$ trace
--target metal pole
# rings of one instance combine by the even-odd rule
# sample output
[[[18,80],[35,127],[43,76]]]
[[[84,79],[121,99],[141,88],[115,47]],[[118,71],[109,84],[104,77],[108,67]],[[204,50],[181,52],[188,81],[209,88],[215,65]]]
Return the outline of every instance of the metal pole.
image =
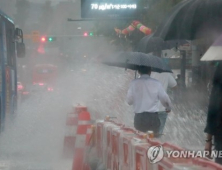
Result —
[[[70,22],[73,21],[100,21],[115,20],[134,20],[139,18],[92,18],[78,19],[73,19],[69,18],[66,20]]]
[[[184,50],[180,50],[181,58],[181,84],[184,89],[186,86],[186,51]]]

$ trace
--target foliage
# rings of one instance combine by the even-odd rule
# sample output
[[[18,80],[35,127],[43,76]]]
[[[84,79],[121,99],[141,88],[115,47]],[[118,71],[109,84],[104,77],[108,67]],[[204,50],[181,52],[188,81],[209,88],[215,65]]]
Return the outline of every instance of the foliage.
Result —
[[[30,4],[28,0],[16,0],[16,14],[14,16],[15,22],[18,26],[19,25],[20,28],[24,28],[25,27],[25,23],[28,18],[29,14],[29,12]]]

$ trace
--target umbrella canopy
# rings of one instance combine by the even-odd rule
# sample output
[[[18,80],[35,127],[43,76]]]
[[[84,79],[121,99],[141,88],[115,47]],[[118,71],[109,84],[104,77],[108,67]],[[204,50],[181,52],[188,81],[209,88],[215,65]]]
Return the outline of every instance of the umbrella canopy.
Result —
[[[151,67],[152,69],[152,71],[161,73],[162,72],[173,72],[163,59],[160,58],[150,54],[146,54],[138,52],[121,52],[116,54],[115,54],[106,58],[103,62],[103,63],[107,65],[112,66],[120,67],[128,69],[137,70],[139,66],[144,66]]]
[[[173,8],[173,9],[166,18],[160,25],[154,35],[155,36],[163,38],[165,40],[175,40],[179,39],[184,40],[191,40],[206,37],[206,35],[209,39],[210,34],[221,33],[222,31],[222,0],[184,0]]]
[[[215,61],[222,60],[222,34],[213,44],[207,51],[201,59],[201,61]]]
[[[142,38],[138,44],[137,49],[138,52],[148,53],[156,51],[160,51],[173,48],[176,47],[176,48],[181,45],[188,43],[187,41],[183,40],[178,40],[164,41],[162,38],[158,37],[154,37],[154,34],[153,34],[146,36]]]

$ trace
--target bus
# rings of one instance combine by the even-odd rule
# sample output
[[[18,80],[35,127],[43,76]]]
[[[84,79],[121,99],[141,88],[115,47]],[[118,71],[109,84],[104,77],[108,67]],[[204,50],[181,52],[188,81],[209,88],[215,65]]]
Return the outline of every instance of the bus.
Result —
[[[12,19],[5,14],[4,12],[0,11],[0,131],[4,130],[6,120],[13,114],[16,112],[17,104],[17,78],[16,61],[17,57],[21,58],[25,57],[25,46],[23,42],[23,33],[21,29],[15,27],[15,25]]]
[[[56,84],[57,77],[58,75],[57,70],[57,66],[50,64],[39,64],[35,66],[33,70],[33,85],[37,86],[48,91],[54,91]]]

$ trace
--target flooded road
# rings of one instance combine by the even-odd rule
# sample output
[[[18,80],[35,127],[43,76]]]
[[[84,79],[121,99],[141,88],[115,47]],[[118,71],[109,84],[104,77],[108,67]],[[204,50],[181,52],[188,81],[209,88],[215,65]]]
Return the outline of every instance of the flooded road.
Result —
[[[0,137],[0,160],[9,160],[15,163],[19,163],[46,166],[51,168],[58,167],[58,162],[63,162],[68,170],[71,166],[72,160],[67,162],[62,157],[64,134],[65,136],[65,122],[67,113],[72,110],[72,106],[78,103],[86,105],[89,109],[92,119],[102,119],[108,115],[117,117],[118,121],[129,126],[133,126],[133,119],[134,115],[131,107],[126,104],[125,99],[126,93],[128,89],[129,83],[134,77],[134,72],[129,70],[125,71],[124,69],[109,67],[90,60],[81,64],[76,62],[74,67],[65,71],[59,78],[59,90],[52,93],[40,93],[32,94],[29,99],[21,103],[19,110],[11,125],[7,127]],[[164,142],[168,142],[190,149],[203,149],[204,134],[203,131],[205,125],[206,113],[206,106],[199,104],[198,99],[192,100],[192,96],[199,95],[190,92],[186,99],[179,101],[175,101],[171,96],[174,106],[173,110],[168,117],[164,134],[160,140]]]

